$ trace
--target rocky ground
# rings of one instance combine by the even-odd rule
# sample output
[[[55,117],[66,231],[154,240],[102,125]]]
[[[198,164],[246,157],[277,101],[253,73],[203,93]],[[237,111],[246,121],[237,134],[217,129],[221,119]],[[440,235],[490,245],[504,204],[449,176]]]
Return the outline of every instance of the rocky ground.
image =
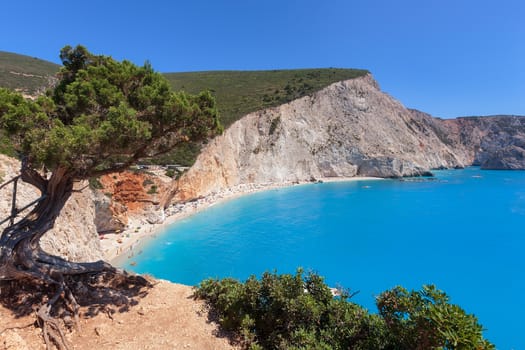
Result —
[[[72,349],[178,349],[237,349],[238,347],[231,345],[227,337],[220,334],[215,323],[210,321],[204,303],[193,300],[191,287],[171,283],[164,281],[158,281],[145,297],[136,305],[126,312],[116,313],[111,316],[102,312],[91,318],[81,317],[81,331],[73,331],[65,335]],[[45,349],[40,328],[35,327],[35,319],[34,315],[15,317],[10,309],[0,306],[0,349],[11,350],[32,350]]]

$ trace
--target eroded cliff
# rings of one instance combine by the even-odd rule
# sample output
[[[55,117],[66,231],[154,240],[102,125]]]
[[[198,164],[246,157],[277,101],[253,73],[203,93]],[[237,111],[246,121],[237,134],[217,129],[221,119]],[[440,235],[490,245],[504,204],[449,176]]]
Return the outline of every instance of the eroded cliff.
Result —
[[[177,199],[184,200],[205,195],[244,183],[290,182],[333,177],[373,176],[380,177],[393,177],[425,175],[430,169],[439,168],[461,167],[469,164],[471,156],[463,147],[451,147],[442,141],[436,131],[435,120],[429,116],[408,110],[397,101],[381,91],[371,75],[334,84],[316,93],[277,107],[250,114],[232,125],[224,134],[214,139],[203,151],[192,168],[177,183]]]
[[[170,198],[170,191],[168,190],[172,179],[162,174],[166,171],[160,170],[149,170],[140,172],[136,171],[127,171],[105,175],[100,178],[102,188],[96,193],[96,225],[99,232],[104,232],[119,231],[125,229],[130,224],[130,220],[141,221],[153,224],[161,223],[165,220],[164,213],[164,209]]]
[[[486,117],[464,117],[451,120],[445,120],[441,122],[448,127],[448,132],[445,141],[452,144],[459,145],[470,152],[471,156],[470,164],[474,165],[478,165],[483,169],[497,169],[512,170],[525,169],[525,117],[515,116],[488,116]]]

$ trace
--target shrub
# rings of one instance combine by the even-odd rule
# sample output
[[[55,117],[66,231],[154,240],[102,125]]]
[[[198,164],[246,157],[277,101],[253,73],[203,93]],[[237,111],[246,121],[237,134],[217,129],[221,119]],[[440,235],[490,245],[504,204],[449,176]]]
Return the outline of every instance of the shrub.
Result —
[[[447,295],[431,286],[424,286],[421,291],[408,292],[400,287],[385,292],[378,297],[379,314],[371,314],[365,309],[349,300],[348,292],[335,298],[321,276],[314,273],[304,274],[300,268],[295,275],[270,273],[264,273],[260,279],[252,276],[243,283],[231,278],[221,280],[209,279],[202,281],[195,291],[195,297],[206,300],[217,315],[220,325],[226,330],[234,333],[245,348],[254,349],[430,349],[493,349],[493,345],[482,338],[481,327],[474,316],[468,315],[456,305],[449,304]]]
[[[339,298],[334,298],[331,291],[319,275],[312,273],[305,274],[299,269],[295,275],[285,274],[265,273],[259,281],[253,275],[244,284],[230,278],[221,280],[209,279],[201,282],[195,293],[196,297],[206,300],[217,313],[221,325],[226,330],[235,332],[245,348],[257,346],[263,349],[346,349],[350,346],[354,349],[368,349],[381,344],[381,337],[372,338],[368,336],[372,331],[380,335],[383,327],[380,319],[376,316],[368,314],[366,310],[356,304],[348,302],[345,295]]]
[[[175,170],[173,169],[168,169],[165,171],[165,175],[171,178],[173,178],[175,175]]]
[[[88,181],[89,185],[90,188],[94,190],[101,189],[103,189],[103,186],[99,179],[100,178],[94,177],[90,177]]]
[[[154,183],[150,178],[149,180],[148,178],[144,180],[142,184],[142,186],[146,187],[146,186],[154,184]]]
[[[148,191],[146,192],[149,194],[156,194],[157,192],[157,187],[156,185],[152,185]]]
[[[399,286],[382,293],[377,299],[377,304],[380,314],[386,322],[389,331],[392,335],[396,349],[425,349],[429,348],[450,349],[494,349],[493,345],[482,337],[483,327],[477,322],[477,318],[473,315],[466,314],[459,306],[449,303],[449,297],[433,285],[425,286],[419,291],[408,291],[404,288]]]
[[[281,121],[280,118],[280,116],[278,116],[271,121],[269,129],[269,135],[273,135],[279,125]]]
[[[5,134],[4,132],[0,131],[0,154],[4,154],[11,157],[16,157],[17,155],[12,142]]]

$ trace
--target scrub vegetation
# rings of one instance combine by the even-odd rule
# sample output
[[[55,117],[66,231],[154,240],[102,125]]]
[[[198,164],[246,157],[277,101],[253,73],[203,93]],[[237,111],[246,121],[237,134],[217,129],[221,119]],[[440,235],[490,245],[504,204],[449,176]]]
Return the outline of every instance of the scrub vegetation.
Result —
[[[356,78],[368,74],[368,70],[356,69],[348,69],[327,68],[319,69],[278,70],[262,71],[221,71],[174,73],[164,74],[175,90],[184,90],[190,93],[195,93],[204,89],[209,89],[216,99],[221,116],[221,121],[226,128],[244,115],[259,110],[280,105],[313,93],[335,82]]]
[[[247,349],[393,349],[401,350],[436,349],[494,349],[493,345],[482,336],[482,327],[475,316],[467,314],[459,306],[449,303],[449,297],[434,286],[424,286],[418,291],[409,291],[401,287],[396,287],[381,294],[376,298],[378,313],[374,314],[351,301],[349,293],[343,290],[335,297],[320,275],[299,270],[295,275],[287,274],[265,273],[260,280],[253,276],[242,283],[232,278],[204,280],[196,289],[195,296],[206,301],[211,307],[223,329],[234,333],[240,344]]]

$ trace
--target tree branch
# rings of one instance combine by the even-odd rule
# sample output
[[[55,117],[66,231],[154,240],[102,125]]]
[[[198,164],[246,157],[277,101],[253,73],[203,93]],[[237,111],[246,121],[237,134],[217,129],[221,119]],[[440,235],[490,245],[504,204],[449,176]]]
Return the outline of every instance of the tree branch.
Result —
[[[46,191],[47,185],[47,180],[42,176],[34,169],[31,166],[27,158],[23,158],[21,164],[21,177],[23,181],[34,186],[39,189],[39,190],[43,195]]]

